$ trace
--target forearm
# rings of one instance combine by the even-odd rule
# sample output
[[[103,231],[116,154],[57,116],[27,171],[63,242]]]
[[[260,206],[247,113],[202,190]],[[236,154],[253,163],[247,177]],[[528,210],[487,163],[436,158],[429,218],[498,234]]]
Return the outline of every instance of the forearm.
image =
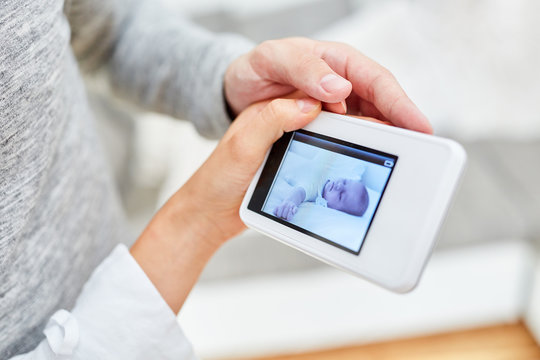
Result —
[[[260,104],[250,107],[237,118],[211,155],[192,177],[176,192],[156,215],[131,250],[132,255],[174,312],[178,312],[207,262],[214,253],[225,241],[241,232],[245,227],[239,216],[239,208],[246,190],[262,161],[269,147],[286,131],[292,131],[304,126],[319,114],[321,107],[320,103],[307,100],[298,101],[279,99],[267,104]]]
[[[213,226],[207,222],[201,214],[196,212],[182,188],[165,205],[156,215],[131,249],[131,253],[170,307],[175,313],[179,311],[207,262],[219,247],[221,236]]]
[[[252,44],[235,35],[216,35],[179,16],[168,13],[158,7],[154,0],[145,0],[139,6],[140,10],[133,14],[133,19],[126,26],[115,48],[107,67],[112,87],[118,95],[147,109],[192,121],[199,132],[206,136],[221,136],[227,128],[231,120],[227,115],[223,92],[223,83],[226,69],[233,60],[250,49]]]
[[[241,37],[232,35],[216,35],[190,22],[175,11],[168,10],[160,0],[73,0],[66,11],[72,31],[72,47],[84,70],[105,69],[113,89],[116,94],[148,110],[160,112],[179,118],[192,120],[201,134],[212,136],[221,135],[230,124],[223,97],[223,80],[226,69],[234,59],[251,49],[251,43]]]

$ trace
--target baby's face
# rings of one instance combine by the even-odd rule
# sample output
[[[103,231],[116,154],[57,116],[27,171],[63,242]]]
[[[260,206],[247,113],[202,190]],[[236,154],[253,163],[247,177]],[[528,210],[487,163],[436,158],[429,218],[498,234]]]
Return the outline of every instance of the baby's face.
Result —
[[[357,180],[340,178],[333,180],[329,180],[324,186],[322,193],[323,198],[327,201],[327,205],[328,207],[354,215],[359,216],[363,215],[367,207],[367,203],[369,202],[367,191],[363,183]]]

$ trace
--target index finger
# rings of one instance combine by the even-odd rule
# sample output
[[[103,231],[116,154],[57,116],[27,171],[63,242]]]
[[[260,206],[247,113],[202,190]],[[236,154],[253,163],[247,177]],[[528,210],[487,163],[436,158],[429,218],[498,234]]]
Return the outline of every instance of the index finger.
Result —
[[[397,126],[426,133],[432,133],[433,129],[425,116],[408,97],[394,76],[384,67],[367,57],[357,50],[345,44],[329,43],[324,43],[319,47],[320,55],[337,73],[346,78],[352,83],[354,93],[362,99],[371,103],[377,108],[384,117]]]

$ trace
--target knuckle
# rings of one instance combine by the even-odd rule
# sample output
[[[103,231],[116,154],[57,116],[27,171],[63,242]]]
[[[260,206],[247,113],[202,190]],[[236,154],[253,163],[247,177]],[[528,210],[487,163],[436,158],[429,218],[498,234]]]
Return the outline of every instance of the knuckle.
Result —
[[[308,54],[304,54],[298,59],[297,63],[298,71],[310,71],[310,69],[314,66],[312,65],[317,65],[324,60],[321,59],[313,56],[314,55]]]
[[[378,66],[378,77],[382,79],[395,79],[394,76],[390,70],[383,66],[379,64],[377,64]]]
[[[315,41],[305,37],[298,36],[294,37],[290,37],[283,40],[287,42],[292,46],[299,46],[303,47],[311,45],[315,43]]]
[[[340,42],[333,42],[334,46],[338,48],[342,51],[351,52],[349,53],[355,52],[363,56],[363,55],[358,49],[351,45],[346,43]]]
[[[303,54],[299,60],[298,63],[298,69],[296,69],[300,72],[307,72],[311,74],[313,72],[314,68],[328,68],[328,66],[324,59],[318,56],[316,56],[312,54]]]
[[[277,52],[275,40],[268,40],[261,43],[253,49],[250,58],[250,62],[254,68],[263,68],[271,64],[273,55]]]
[[[246,160],[249,156],[251,152],[249,150],[247,141],[247,137],[242,135],[242,134],[237,132],[230,137],[228,142],[230,146],[228,146],[230,158],[234,163],[238,164]]]
[[[285,99],[273,99],[267,106],[264,113],[263,120],[265,121],[272,122],[271,126],[272,125],[279,121],[283,118],[286,101]]]
[[[402,100],[402,98],[401,96],[397,96],[391,100],[388,105],[388,109],[387,111],[390,117],[394,117],[396,110],[396,108],[398,108],[397,104]]]
[[[389,71],[385,69],[380,69],[373,77],[369,84],[367,86],[368,99],[373,102],[377,95],[377,89],[378,89],[382,88],[382,84],[388,79],[387,75],[388,74],[384,73]]]
[[[276,40],[266,40],[258,45],[255,49],[255,53],[259,55],[266,56],[273,53],[276,47]]]
[[[381,71],[384,77],[389,80],[394,81],[396,81],[396,79],[394,75],[391,71],[386,68],[383,68]]]

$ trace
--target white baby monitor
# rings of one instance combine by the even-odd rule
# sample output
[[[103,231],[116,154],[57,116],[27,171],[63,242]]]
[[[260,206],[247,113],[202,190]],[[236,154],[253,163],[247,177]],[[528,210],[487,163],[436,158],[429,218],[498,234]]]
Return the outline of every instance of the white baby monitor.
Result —
[[[240,209],[240,216],[247,226],[332,265],[397,292],[407,292],[415,287],[435,243],[436,237],[465,165],[466,155],[462,147],[454,141],[346,116],[324,112],[303,129],[286,134],[274,144],[250,185]]]

